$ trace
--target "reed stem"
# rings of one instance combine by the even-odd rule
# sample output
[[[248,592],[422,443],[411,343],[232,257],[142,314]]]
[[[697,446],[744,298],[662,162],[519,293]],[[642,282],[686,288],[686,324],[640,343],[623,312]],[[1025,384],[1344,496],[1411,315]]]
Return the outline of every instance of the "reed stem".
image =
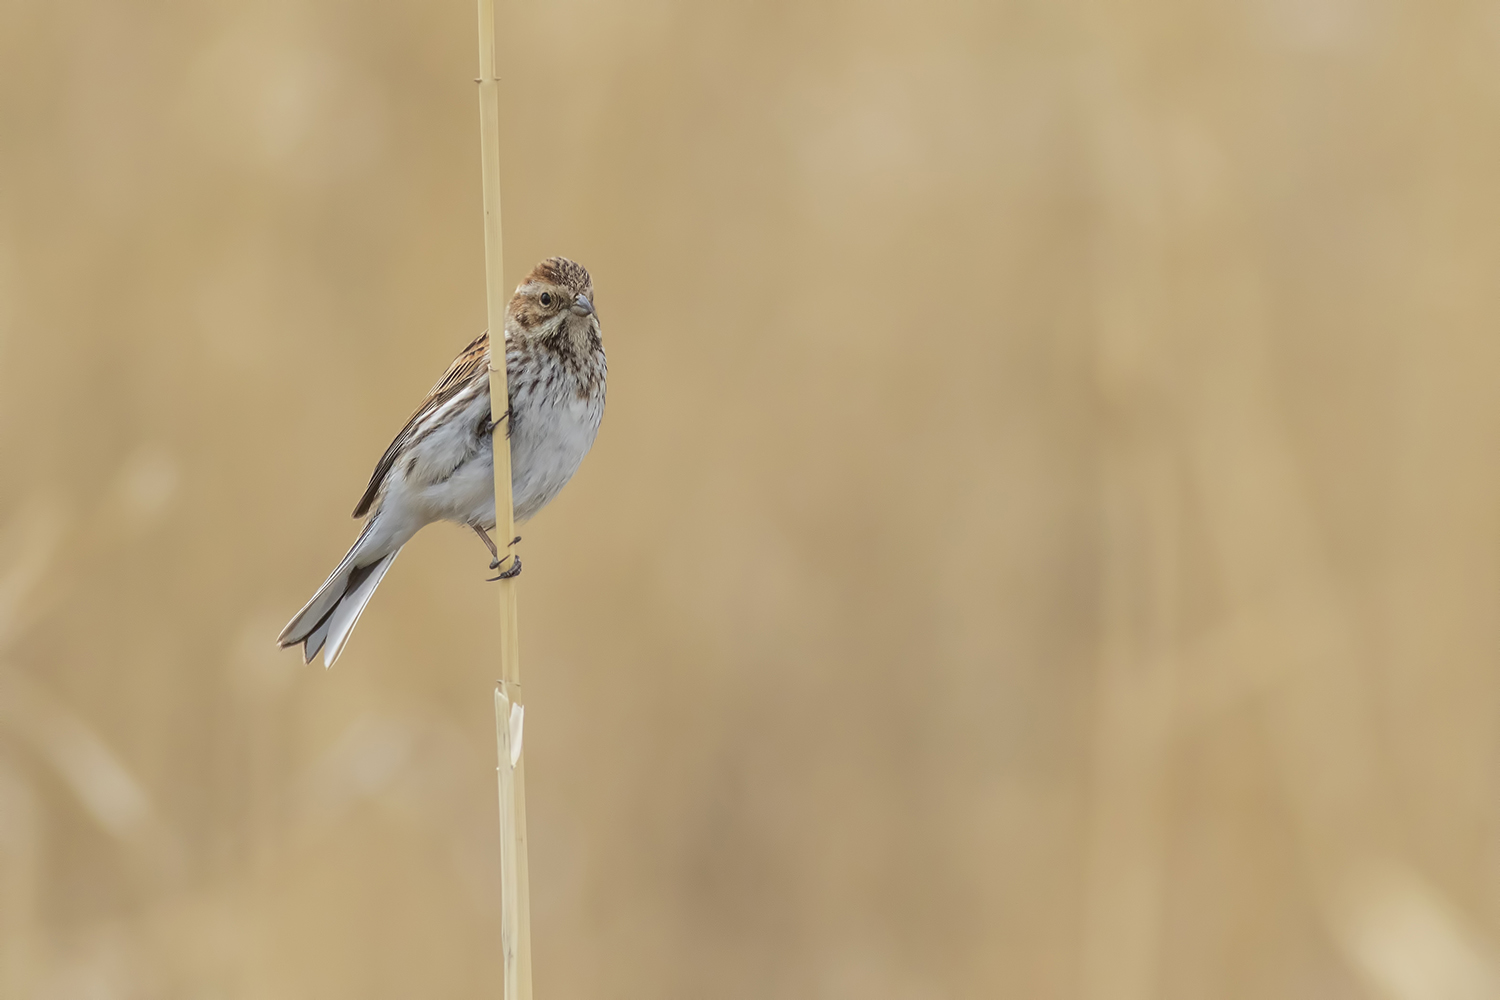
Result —
[[[524,715],[519,660],[516,578],[498,580],[501,621],[501,676],[495,692],[502,869],[502,945],[504,965],[504,1000],[531,1000],[530,938],[522,726]],[[506,545],[515,537],[509,438],[508,390],[505,366],[504,315],[507,301],[503,263],[499,161],[498,81],[496,67],[494,0],[478,0],[480,72],[479,83],[487,302],[491,348],[489,374],[492,414],[497,414],[493,439],[497,543]]]

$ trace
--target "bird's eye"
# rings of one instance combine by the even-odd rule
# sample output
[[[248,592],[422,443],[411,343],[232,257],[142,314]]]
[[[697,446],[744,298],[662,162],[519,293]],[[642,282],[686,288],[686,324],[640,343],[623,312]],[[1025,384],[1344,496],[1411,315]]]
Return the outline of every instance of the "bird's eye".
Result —
[[[552,297],[550,293],[544,292],[540,297],[541,304],[545,306],[550,306],[552,303]]]

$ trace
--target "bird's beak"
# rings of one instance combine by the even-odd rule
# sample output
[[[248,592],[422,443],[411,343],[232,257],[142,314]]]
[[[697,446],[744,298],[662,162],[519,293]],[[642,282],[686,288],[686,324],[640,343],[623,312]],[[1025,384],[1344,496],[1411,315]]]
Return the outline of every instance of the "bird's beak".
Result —
[[[576,297],[574,303],[571,308],[572,312],[581,316],[594,315],[595,311],[593,305],[584,294],[580,293]]]

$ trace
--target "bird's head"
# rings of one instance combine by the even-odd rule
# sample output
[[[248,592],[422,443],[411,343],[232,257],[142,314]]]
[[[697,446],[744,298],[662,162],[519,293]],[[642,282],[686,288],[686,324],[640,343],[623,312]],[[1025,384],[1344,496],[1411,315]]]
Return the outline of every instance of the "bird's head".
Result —
[[[594,293],[590,275],[584,267],[566,258],[552,257],[537,264],[517,288],[507,308],[506,319],[507,330],[513,336],[518,334],[529,340],[551,342],[560,348],[568,346],[578,350],[597,342],[600,330],[593,304]]]

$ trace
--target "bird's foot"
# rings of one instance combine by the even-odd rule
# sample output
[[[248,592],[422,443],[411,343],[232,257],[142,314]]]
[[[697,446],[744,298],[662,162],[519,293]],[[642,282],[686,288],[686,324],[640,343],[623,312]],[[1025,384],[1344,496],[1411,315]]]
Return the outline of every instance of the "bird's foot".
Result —
[[[511,565],[501,572],[494,578],[488,578],[488,582],[495,582],[501,580],[511,579],[519,575],[522,569],[522,564],[519,556],[511,555]],[[498,562],[492,568],[498,567]]]
[[[487,420],[483,428],[483,436],[492,436],[500,421],[494,420]],[[508,420],[512,412],[508,409],[501,415],[500,420],[507,421],[506,432],[507,439],[511,436],[513,429],[513,423]]]
[[[495,578],[491,578],[490,582],[502,579],[512,578],[520,573],[520,558],[513,556],[513,565]],[[498,569],[502,561],[496,552],[489,568],[493,570]],[[517,535],[507,547],[513,547],[523,539]]]

